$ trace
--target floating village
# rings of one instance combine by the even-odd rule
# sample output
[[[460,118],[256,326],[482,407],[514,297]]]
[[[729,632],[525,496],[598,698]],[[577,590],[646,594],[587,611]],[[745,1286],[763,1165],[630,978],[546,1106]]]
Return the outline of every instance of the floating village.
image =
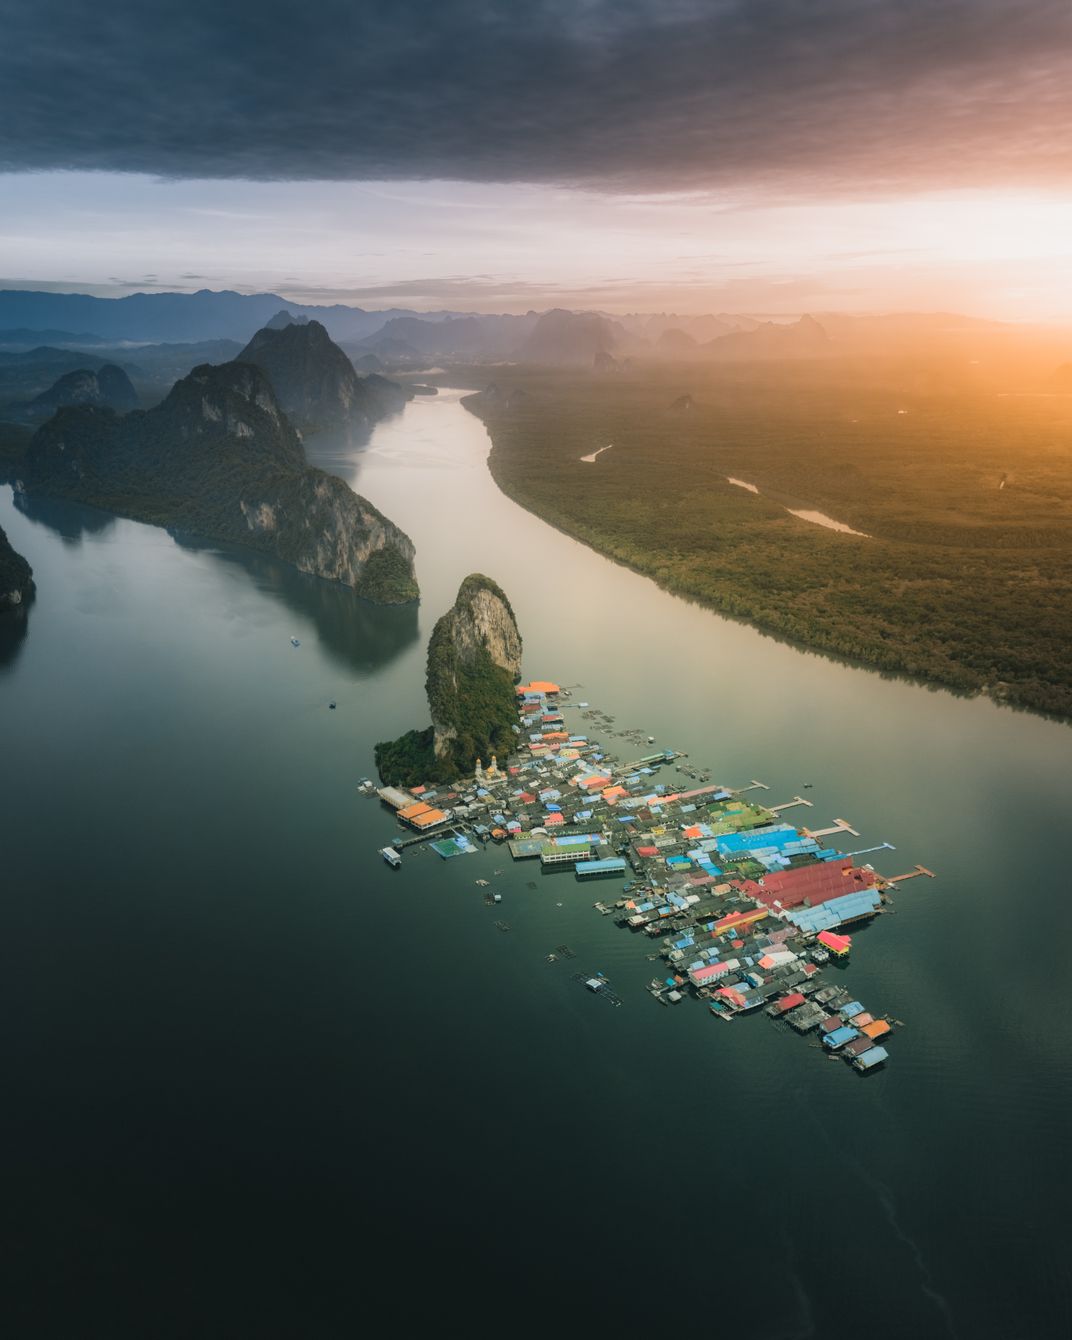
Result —
[[[358,788],[396,812],[400,836],[379,853],[390,866],[401,866],[408,850],[424,844],[445,860],[501,844],[515,861],[571,868],[577,881],[620,881],[620,896],[594,902],[594,909],[645,942],[647,959],[659,965],[647,989],[658,1003],[672,1007],[692,996],[724,1022],[762,1011],[866,1075],[889,1060],[888,1043],[898,1021],[874,1011],[822,971],[848,961],[853,945],[852,930],[883,914],[898,883],[934,873],[922,866],[886,879],[858,857],[893,848],[888,844],[846,853],[823,842],[859,836],[845,819],[819,831],[788,823],[783,814],[811,808],[811,801],[798,795],[783,804],[763,805],[753,795],[768,790],[760,780],[735,789],[715,782],[680,752],[653,749],[655,738],[618,727],[613,718],[575,697],[575,690],[537,681],[518,687],[517,751],[506,761],[478,762],[473,776],[441,788],[376,786],[366,778]],[[617,1005],[622,1001],[604,974],[576,973],[578,984]],[[609,752],[595,734],[620,737],[639,756],[626,761]],[[502,900],[486,880],[478,880],[490,905]],[[547,955],[549,961],[575,957],[566,944]]]

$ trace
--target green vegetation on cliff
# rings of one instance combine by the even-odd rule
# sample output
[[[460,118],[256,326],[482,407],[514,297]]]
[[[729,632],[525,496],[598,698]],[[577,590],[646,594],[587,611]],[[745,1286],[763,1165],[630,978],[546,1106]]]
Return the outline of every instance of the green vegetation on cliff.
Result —
[[[376,765],[383,781],[403,784],[450,780],[471,771],[478,756],[487,762],[493,753],[508,753],[515,745],[516,705],[515,685],[521,662],[521,640],[509,600],[497,583],[480,574],[472,574],[463,581],[453,608],[437,621],[430,640],[427,660],[426,689],[433,725],[425,730],[412,730],[396,740],[377,744],[375,754]]]
[[[8,422],[0,422],[0,483],[13,482],[20,474],[26,460],[26,454],[33,435],[33,429]]]
[[[465,402],[487,424],[494,444],[488,463],[498,485],[522,506],[670,590],[804,645],[872,666],[1049,713],[1072,714],[1072,398],[1005,395],[935,362],[860,360],[801,365],[665,368],[637,367],[611,381],[589,374],[495,368],[496,393]],[[819,511],[865,536],[836,532],[792,515],[786,508]],[[757,495],[729,482],[731,477],[755,486]],[[581,459],[610,444],[592,463]]]
[[[451,769],[448,763],[437,760],[434,748],[434,728],[430,726],[422,730],[413,729],[394,740],[377,743],[374,752],[374,759],[379,777],[384,783],[404,786],[452,780],[459,772]]]
[[[27,561],[12,548],[4,530],[0,527],[0,617],[9,612],[21,612],[27,607],[35,591],[31,568]]]
[[[338,478],[306,465],[299,437],[278,404],[264,373],[253,365],[202,366],[176,384],[165,401],[153,409],[123,416],[95,407],[63,408],[36,433],[17,470],[29,493],[64,497],[181,531],[268,552],[308,573],[347,584],[363,597],[383,604],[404,603],[417,597],[412,541],[397,527]]]

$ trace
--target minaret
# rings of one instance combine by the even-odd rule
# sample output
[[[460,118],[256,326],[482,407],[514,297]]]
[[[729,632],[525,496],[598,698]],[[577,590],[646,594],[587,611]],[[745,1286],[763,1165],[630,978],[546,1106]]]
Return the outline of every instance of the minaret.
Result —
[[[493,778],[498,776],[497,759],[496,755],[492,754],[491,763],[486,776]]]
[[[475,768],[475,776],[477,780],[483,780],[484,774],[481,758],[477,758]]]

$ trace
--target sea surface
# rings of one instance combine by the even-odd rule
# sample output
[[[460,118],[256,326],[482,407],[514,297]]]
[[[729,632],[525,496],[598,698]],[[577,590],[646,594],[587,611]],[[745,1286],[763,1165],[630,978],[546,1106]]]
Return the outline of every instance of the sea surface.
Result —
[[[1072,995],[1072,909],[1065,852],[1072,798],[1072,729],[811,655],[677,599],[553,530],[499,494],[486,470],[486,430],[449,392],[416,400],[363,444],[311,442],[311,459],[339,473],[408,531],[416,543],[421,605],[381,610],[278,564],[74,506],[0,498],[0,524],[33,566],[39,591],[24,636],[0,643],[0,1008],[3,1316],[10,1336],[347,1337],[367,1333],[696,1333],[767,1337],[1065,1337],[1072,1332]],[[396,832],[389,812],[357,793],[376,741],[428,722],[422,680],[427,636],[469,571],[487,572],[509,592],[525,640],[525,674],[554,680],[734,787],[762,779],[771,804],[805,793],[815,808],[788,812],[816,828],[846,817],[886,875],[924,864],[939,876],[905,883],[891,913],[858,934],[844,980],[871,1010],[900,1018],[885,1071],[862,1078],[763,1016],[720,1023],[694,1002],[663,1010],[645,992],[649,946],[591,909],[618,887],[547,875],[496,850],[445,862],[424,850],[391,872],[376,852]],[[572,971],[605,971],[625,1002],[617,1010],[571,981]],[[548,965],[547,952],[566,941],[578,957]],[[500,906],[486,907],[479,878],[503,892]]]

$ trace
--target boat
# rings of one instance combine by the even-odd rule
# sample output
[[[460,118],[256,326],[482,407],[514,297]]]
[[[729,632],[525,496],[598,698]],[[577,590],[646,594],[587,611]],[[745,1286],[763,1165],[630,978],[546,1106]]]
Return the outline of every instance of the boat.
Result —
[[[394,848],[389,846],[380,849],[380,853],[387,864],[396,869],[400,867],[402,860],[400,853]]]
[[[297,647],[301,646],[299,639],[293,636],[290,639],[292,646]]]
[[[647,744],[655,744],[655,737],[650,735],[647,738]]]
[[[329,710],[336,710],[336,701],[332,701],[328,703]]]

